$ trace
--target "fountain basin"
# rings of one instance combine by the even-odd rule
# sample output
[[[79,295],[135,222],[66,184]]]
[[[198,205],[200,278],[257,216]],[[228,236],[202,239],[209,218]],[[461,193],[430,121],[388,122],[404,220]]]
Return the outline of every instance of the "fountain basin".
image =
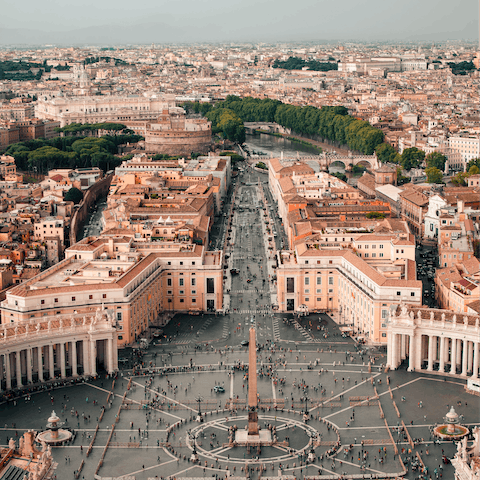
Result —
[[[434,428],[434,434],[438,437],[444,440],[459,440],[465,436],[469,434],[469,428],[459,425],[444,424],[438,426]]]

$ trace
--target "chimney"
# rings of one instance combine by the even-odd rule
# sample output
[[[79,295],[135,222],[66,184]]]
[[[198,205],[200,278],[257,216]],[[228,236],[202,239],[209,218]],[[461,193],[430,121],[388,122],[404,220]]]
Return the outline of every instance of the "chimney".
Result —
[[[457,210],[459,214],[464,213],[464,201],[462,200],[458,200],[457,198]]]

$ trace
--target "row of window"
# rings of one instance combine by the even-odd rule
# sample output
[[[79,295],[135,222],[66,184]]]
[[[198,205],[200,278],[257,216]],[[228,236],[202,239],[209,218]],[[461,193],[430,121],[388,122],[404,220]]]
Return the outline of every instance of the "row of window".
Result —
[[[76,297],[72,295],[71,299],[72,303],[76,301]],[[106,299],[107,298],[107,294],[103,293],[105,294],[102,294],[102,299]],[[54,298],[54,303],[59,303],[59,299],[58,298]],[[45,303],[45,299],[41,299],[41,305],[44,305]],[[91,293],[89,296],[89,300],[91,300],[93,299],[93,295]],[[16,300],[16,305],[18,305],[18,303]]]

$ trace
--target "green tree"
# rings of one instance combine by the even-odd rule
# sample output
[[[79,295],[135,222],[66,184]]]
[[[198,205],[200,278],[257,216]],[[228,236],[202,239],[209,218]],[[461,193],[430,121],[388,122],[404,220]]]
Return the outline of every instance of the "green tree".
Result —
[[[417,168],[423,161],[425,157],[425,152],[416,148],[417,147],[411,147],[413,148],[408,148],[403,151],[400,162],[403,168],[408,171],[413,168]]]
[[[439,152],[434,151],[427,155],[426,155],[425,159],[427,167],[434,167],[442,171],[444,171],[445,167],[445,164],[447,160],[446,156],[442,154]]]
[[[375,151],[379,160],[383,163],[398,163],[398,154],[394,147],[387,143],[382,143],[376,146]]]
[[[443,176],[442,171],[435,167],[430,167],[425,170],[425,172],[427,176],[427,182],[430,183],[443,183]]]
[[[73,201],[75,205],[76,204],[80,203],[83,199],[83,195],[82,191],[74,187],[73,187],[69,189],[65,195],[64,200],[67,201]]]
[[[480,168],[480,158],[476,158],[469,161],[466,166],[466,171],[470,171],[470,169],[472,166],[476,166],[476,167]]]
[[[373,212],[369,212],[366,214],[366,218],[371,219],[384,219],[386,215],[385,214],[385,213],[374,211]]]

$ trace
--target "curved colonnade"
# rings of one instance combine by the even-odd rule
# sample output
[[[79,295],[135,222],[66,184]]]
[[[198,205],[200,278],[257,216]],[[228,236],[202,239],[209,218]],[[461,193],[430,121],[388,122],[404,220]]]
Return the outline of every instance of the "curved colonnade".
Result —
[[[50,380],[81,376],[96,376],[98,367],[102,366],[109,374],[118,370],[117,347],[117,333],[111,316],[99,310],[95,313],[86,315],[61,315],[2,325],[0,327],[0,391],[6,391]]]
[[[440,374],[457,375],[464,378],[478,379],[479,375],[480,347],[480,317],[475,315],[463,315],[447,310],[412,307],[404,305],[391,314],[388,326],[387,366],[393,370],[397,369],[402,362],[408,359],[408,371],[417,371],[436,372]]]

